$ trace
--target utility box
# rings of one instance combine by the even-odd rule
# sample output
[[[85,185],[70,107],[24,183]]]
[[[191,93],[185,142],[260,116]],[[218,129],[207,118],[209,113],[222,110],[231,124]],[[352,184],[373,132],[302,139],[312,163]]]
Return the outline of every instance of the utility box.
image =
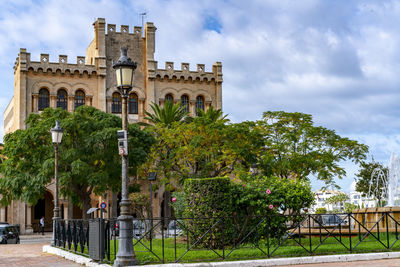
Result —
[[[94,260],[102,262],[104,258],[105,254],[105,226],[103,216],[104,209],[100,208],[90,208],[86,213],[91,216],[92,219],[89,220],[89,238],[88,247],[89,257]],[[101,218],[93,219],[94,213],[98,210],[100,210]]]
[[[101,261],[104,259],[105,251],[105,233],[104,220],[99,218],[95,219],[93,219],[89,220],[89,242],[88,247],[89,257],[94,260],[97,261]]]

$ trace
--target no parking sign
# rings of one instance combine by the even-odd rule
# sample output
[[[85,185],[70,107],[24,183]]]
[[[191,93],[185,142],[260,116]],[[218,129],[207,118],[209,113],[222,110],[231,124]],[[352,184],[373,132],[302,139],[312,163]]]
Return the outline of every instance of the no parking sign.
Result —
[[[100,205],[101,208],[104,209],[107,207],[106,203],[104,202],[103,201]]]

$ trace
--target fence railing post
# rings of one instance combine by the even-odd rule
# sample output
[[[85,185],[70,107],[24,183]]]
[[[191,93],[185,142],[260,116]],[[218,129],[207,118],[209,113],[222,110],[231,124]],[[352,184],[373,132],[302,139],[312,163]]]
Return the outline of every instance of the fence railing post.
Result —
[[[178,225],[178,220],[176,219],[174,227],[174,248],[175,262],[177,259],[177,253],[176,240],[176,236],[177,238],[176,234],[176,230],[179,224]]]
[[[376,222],[377,228],[377,233],[378,239],[380,242],[380,229],[379,225],[382,218],[382,217]]]
[[[311,231],[311,215],[308,215],[308,229],[309,239],[310,255],[312,255],[312,246]]]
[[[387,244],[387,248],[389,249],[390,244],[389,237],[389,233],[388,218],[388,214],[387,212],[385,213],[386,219],[386,228]]]
[[[268,219],[267,222],[267,248],[268,258],[270,258],[270,239],[269,241],[270,237],[269,233],[270,231],[270,224]]]
[[[299,236],[299,243],[301,246],[301,230],[302,220],[299,224],[298,229],[299,227],[299,232],[298,230]]]
[[[351,215],[352,214],[348,213],[348,223],[349,227],[348,225],[349,233],[349,243],[350,253],[352,253],[352,242],[351,227]]]
[[[225,259],[225,236],[226,232],[225,234],[224,222],[224,218],[222,217],[220,222],[222,227],[221,232],[222,230],[222,258]]]
[[[162,242],[162,261],[164,265],[165,261],[165,257],[164,259],[165,254],[164,247],[164,241],[165,237],[164,236],[164,232],[165,218],[162,218],[161,228]]]

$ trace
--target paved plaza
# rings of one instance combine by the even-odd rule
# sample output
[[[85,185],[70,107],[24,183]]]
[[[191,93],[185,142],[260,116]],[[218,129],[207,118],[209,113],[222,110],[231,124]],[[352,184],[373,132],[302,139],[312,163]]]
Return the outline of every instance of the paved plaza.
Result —
[[[16,244],[0,245],[0,267],[20,267],[24,266],[35,267],[40,267],[44,266],[49,267],[55,266],[60,267],[77,267],[82,265],[69,261],[57,256],[42,252],[42,247],[50,243],[45,242],[44,243],[26,244]]]

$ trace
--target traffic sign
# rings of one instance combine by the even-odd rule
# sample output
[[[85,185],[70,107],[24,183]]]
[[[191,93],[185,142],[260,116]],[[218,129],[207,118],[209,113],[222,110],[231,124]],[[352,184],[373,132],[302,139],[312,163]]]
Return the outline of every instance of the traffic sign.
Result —
[[[107,207],[106,203],[104,202],[103,201],[100,205],[101,208],[104,209]]]
[[[124,148],[123,147],[119,147],[119,155],[124,156],[122,155],[126,155],[126,152]]]

